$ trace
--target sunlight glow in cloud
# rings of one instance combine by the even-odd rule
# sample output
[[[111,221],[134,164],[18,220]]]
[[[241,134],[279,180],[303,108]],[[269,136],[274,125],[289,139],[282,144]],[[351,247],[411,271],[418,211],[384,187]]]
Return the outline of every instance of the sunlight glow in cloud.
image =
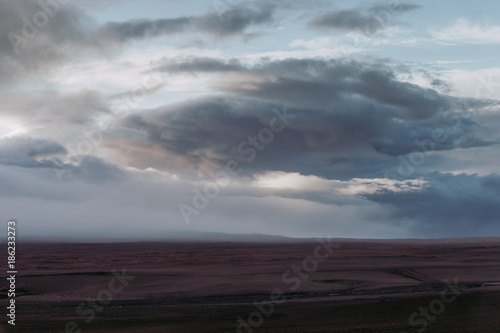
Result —
[[[10,137],[18,135],[25,133],[28,129],[19,121],[11,118],[2,118],[4,117],[0,118],[0,139],[3,138]]]

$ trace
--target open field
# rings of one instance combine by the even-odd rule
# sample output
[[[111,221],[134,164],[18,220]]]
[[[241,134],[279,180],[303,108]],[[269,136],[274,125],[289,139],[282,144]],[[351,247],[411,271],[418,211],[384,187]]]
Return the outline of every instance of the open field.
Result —
[[[18,272],[16,282],[16,328],[7,327],[5,317],[0,328],[7,332],[66,332],[96,332],[256,332],[416,332],[425,328],[427,332],[500,332],[500,240],[492,239],[466,241],[382,242],[340,240],[332,244],[315,242],[243,243],[221,242],[217,243],[159,242],[88,244],[66,244],[18,243],[17,248]],[[0,295],[6,303],[7,293],[4,281]],[[430,308],[426,315],[418,314],[409,322],[413,313]]]

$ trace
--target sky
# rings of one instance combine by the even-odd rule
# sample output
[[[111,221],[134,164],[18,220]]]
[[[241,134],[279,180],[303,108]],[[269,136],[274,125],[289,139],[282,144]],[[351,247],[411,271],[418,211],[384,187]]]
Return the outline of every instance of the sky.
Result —
[[[500,236],[500,143],[500,42],[499,1],[405,1],[375,2],[346,0],[275,1],[217,0],[141,0],[60,0],[20,1],[0,0],[0,211],[3,220],[17,219],[19,238],[78,240],[86,239],[147,240],[205,233],[264,234],[290,237],[419,238]]]

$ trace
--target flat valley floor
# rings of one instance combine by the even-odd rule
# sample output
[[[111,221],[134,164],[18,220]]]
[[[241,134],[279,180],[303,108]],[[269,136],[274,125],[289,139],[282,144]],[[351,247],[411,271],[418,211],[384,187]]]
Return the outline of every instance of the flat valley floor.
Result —
[[[0,294],[4,314],[0,327],[5,332],[117,332],[335,332],[500,332],[500,240],[492,238],[483,240],[399,241],[366,241],[338,240],[334,248],[314,242],[243,243],[231,242],[208,243],[174,242],[109,243],[103,244],[17,243],[16,310],[16,327],[9,326],[5,314],[8,298],[7,273],[3,272]]]

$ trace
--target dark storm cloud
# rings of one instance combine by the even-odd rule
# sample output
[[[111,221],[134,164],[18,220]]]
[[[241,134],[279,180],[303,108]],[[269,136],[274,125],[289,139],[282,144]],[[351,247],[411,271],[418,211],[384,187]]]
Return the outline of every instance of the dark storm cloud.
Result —
[[[308,23],[310,27],[318,29],[337,29],[347,31],[355,31],[367,34],[375,34],[393,24],[395,17],[406,12],[413,11],[420,8],[420,5],[410,4],[382,4],[378,3],[366,8],[343,9],[334,11],[318,16]]]
[[[364,195],[368,200],[390,206],[393,211],[391,217],[398,220],[407,219],[418,222],[417,232],[428,237],[441,235],[456,236],[471,236],[484,235],[486,229],[493,233],[500,231],[497,218],[500,214],[500,176],[496,175],[484,176],[461,174],[456,175],[434,172],[422,178],[429,182],[430,186],[425,187],[422,191],[418,191],[403,193],[399,192],[383,191],[373,194]]]
[[[449,98],[431,89],[427,89],[405,82],[398,81],[393,70],[384,62],[380,61],[371,63],[346,59],[321,60],[313,59],[287,59],[279,61],[265,61],[250,67],[245,67],[235,60],[228,61],[214,58],[191,58],[183,61],[175,58],[171,63],[164,62],[157,70],[172,72],[241,72],[241,74],[221,80],[217,87],[223,90],[243,96],[268,100],[272,102],[288,105],[292,107],[327,108],[341,100],[358,100],[351,95],[356,94],[361,98],[385,105],[387,114],[402,119],[412,118],[417,119],[425,119],[433,116],[449,104]]]
[[[132,165],[142,168],[153,167],[162,170],[191,171],[196,174],[205,174],[210,170],[223,167],[231,158],[245,164],[244,175],[274,170],[310,174],[337,179],[372,176],[383,170],[396,169],[401,162],[398,158],[425,147],[431,147],[433,152],[491,145],[497,142],[482,133],[485,127],[469,116],[469,110],[461,109],[465,105],[471,107],[481,105],[481,101],[471,100],[465,101],[405,82],[398,81],[391,67],[383,62],[364,62],[341,59],[335,60],[290,59],[279,61],[265,61],[252,66],[245,66],[237,62],[211,58],[191,58],[161,65],[160,70],[172,72],[220,72],[221,79],[217,86],[232,96],[202,98],[138,113],[127,118],[119,125],[136,134],[122,136],[117,132],[110,145]],[[248,143],[251,137],[256,137],[275,115],[274,110],[285,110],[294,117],[283,131],[274,135],[272,142],[260,151]],[[252,155],[246,149],[256,149],[257,157],[247,164]]]
[[[348,103],[342,100],[331,110],[315,110],[300,108],[287,108],[286,113],[294,116],[284,131],[274,134],[273,140],[260,151],[250,144],[250,137],[257,137],[261,130],[269,127],[270,120],[277,114],[272,110],[284,110],[279,104],[265,103],[252,100],[214,97],[161,108],[128,117],[121,126],[145,133],[146,137],[134,136],[135,139],[117,138],[126,142],[122,149],[132,165],[143,168],[150,167],[168,170],[191,170],[195,173],[203,173],[224,167],[228,160],[235,159],[244,165],[244,175],[273,170],[319,175],[327,178],[344,179],[354,177],[363,177],[378,170],[386,170],[400,163],[396,156],[410,153],[419,147],[417,143],[426,142],[432,135],[432,131],[442,125],[436,121],[397,121],[384,112],[384,107],[356,102]],[[447,139],[435,146],[434,150],[446,150],[461,147],[468,134],[474,130],[474,126],[465,124],[462,131],[457,132],[443,125],[442,130]],[[251,149],[257,157],[252,159]]]
[[[240,6],[231,8],[224,12],[222,16],[215,12],[210,12],[200,16],[191,16],[153,20],[136,20],[125,22],[109,22],[99,28],[96,35],[104,41],[115,41],[121,43],[131,40],[148,38],[185,32],[198,32],[207,33],[217,37],[225,37],[244,34],[246,29],[252,26],[270,23],[273,21],[273,6],[267,6],[256,9]]]

